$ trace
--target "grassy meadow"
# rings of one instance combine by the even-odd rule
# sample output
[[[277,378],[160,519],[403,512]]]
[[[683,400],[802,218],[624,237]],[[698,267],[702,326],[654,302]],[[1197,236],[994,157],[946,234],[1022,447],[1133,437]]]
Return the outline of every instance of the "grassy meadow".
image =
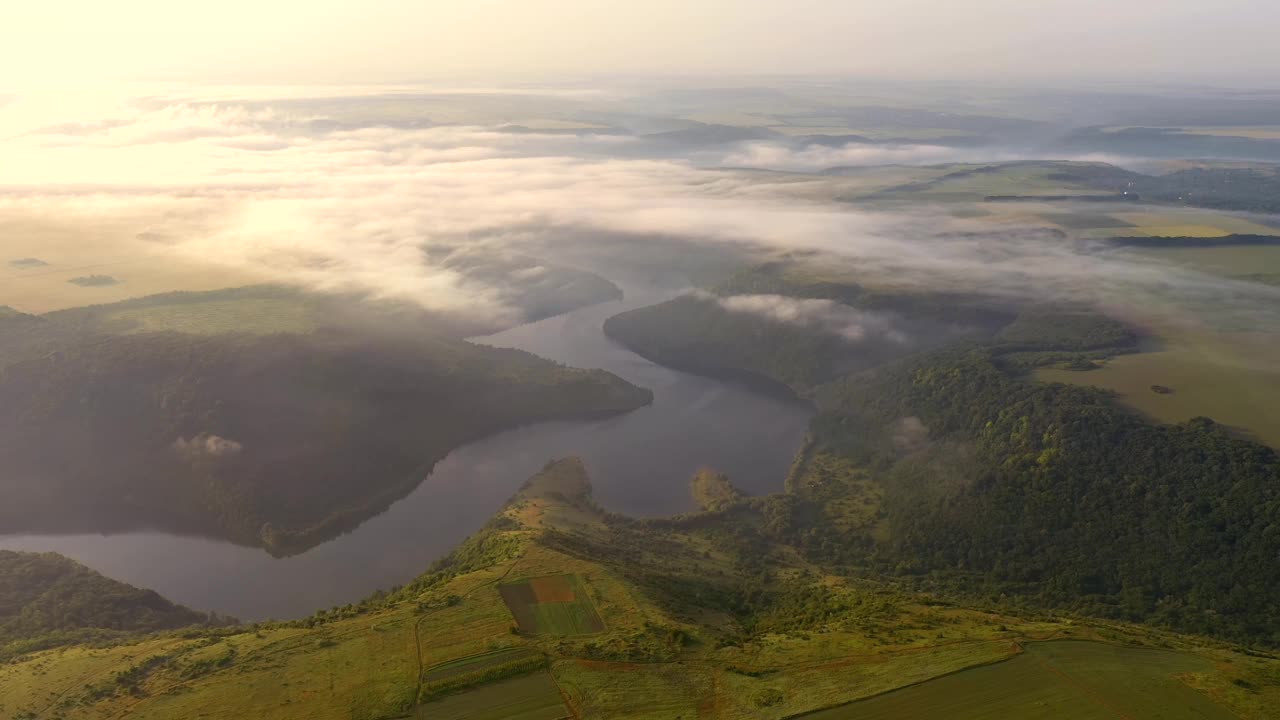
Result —
[[[1193,268],[1208,273],[1245,279],[1251,279],[1259,275],[1265,276],[1280,275],[1280,246],[1230,245],[1217,247],[1157,248],[1144,248],[1138,251],[1141,255]]]
[[[1193,329],[1164,322],[1151,329],[1158,343],[1148,351],[1107,359],[1099,369],[1085,372],[1046,368],[1035,371],[1038,380],[1092,385],[1114,391],[1122,402],[1159,422],[1180,422],[1201,415],[1242,430],[1264,443],[1280,448],[1280,328],[1260,327],[1248,319],[1224,318],[1216,326]],[[1135,254],[1246,282],[1280,282],[1280,246],[1239,246],[1141,249]],[[1153,393],[1152,385],[1166,386],[1172,393]]]
[[[1247,360],[1238,352],[1249,340],[1221,336],[1195,338],[1179,337],[1160,349],[1116,357],[1106,361],[1100,369],[1083,372],[1048,368],[1036,370],[1035,376],[1038,380],[1092,385],[1114,391],[1120,401],[1159,422],[1174,423],[1200,416],[1209,417],[1220,423],[1241,429],[1262,442],[1280,449],[1280,345],[1261,346],[1253,359]],[[1150,389],[1154,385],[1165,386],[1173,391],[1159,394]]]

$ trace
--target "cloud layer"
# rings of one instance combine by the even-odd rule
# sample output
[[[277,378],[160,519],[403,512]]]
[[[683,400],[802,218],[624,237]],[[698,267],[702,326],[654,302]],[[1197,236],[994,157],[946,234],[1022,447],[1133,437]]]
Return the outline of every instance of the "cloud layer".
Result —
[[[890,144],[848,143],[841,146],[831,146],[819,144],[793,145],[771,142],[751,142],[728,154],[720,163],[725,167],[755,168],[803,172],[811,172],[840,167],[863,167],[885,165],[921,166],[954,163],[980,163],[1007,162],[1036,159],[1035,154],[1008,148],[962,148],[931,144]],[[1098,153],[1057,157],[1052,159],[1091,162],[1103,162],[1126,166],[1141,164],[1135,159]]]
[[[754,315],[776,322],[814,328],[856,342],[872,337],[882,337],[898,343],[905,343],[908,339],[905,334],[895,329],[892,317],[887,314],[860,310],[830,300],[820,299],[801,299],[772,294],[737,295],[718,297],[700,293],[701,297],[718,303],[721,307],[730,312]]]
[[[1206,276],[1118,252],[1103,253],[1051,236],[1009,228],[1000,234],[919,206],[908,213],[871,213],[830,201],[829,178],[778,177],[701,168],[681,159],[635,157],[634,139],[625,136],[502,131],[477,126],[406,127],[334,125],[296,101],[285,111],[263,104],[170,103],[154,97],[56,121],[57,113],[20,113],[22,102],[3,107],[5,164],[0,165],[0,221],[16,219],[82,230],[85,244],[121,242],[121,252],[233,268],[248,277],[411,300],[430,310],[473,313],[502,323],[520,317],[507,292],[488,275],[467,271],[474,256],[524,254],[555,260],[557,244],[605,234],[638,244],[653,236],[823,254],[880,283],[1073,299],[1123,307],[1175,306],[1172,315],[1213,306],[1238,315],[1274,313],[1280,291]],[[818,165],[864,162],[939,160],[941,152],[925,146],[878,149],[885,156],[859,156],[866,148],[787,150],[744,145],[743,164]],[[819,317],[823,309],[808,306],[779,309],[769,311]],[[98,228],[118,229],[112,240]]]

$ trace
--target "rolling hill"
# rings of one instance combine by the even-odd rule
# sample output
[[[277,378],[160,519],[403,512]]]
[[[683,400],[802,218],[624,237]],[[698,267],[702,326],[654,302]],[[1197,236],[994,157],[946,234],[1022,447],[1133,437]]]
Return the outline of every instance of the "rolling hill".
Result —
[[[971,607],[894,583],[849,577],[824,564],[806,561],[786,538],[787,495],[730,500],[712,511],[665,519],[636,520],[603,512],[591,501],[591,486],[580,461],[567,459],[547,464],[484,529],[414,582],[358,603],[290,622],[142,637],[101,647],[74,647],[37,653],[0,665],[0,712],[16,718],[242,718],[435,718],[782,719],[822,710],[820,717],[912,717],[941,703],[957,718],[978,718],[995,708],[1020,717],[1068,710],[1083,717],[1268,718],[1280,694],[1280,663],[1275,656],[1117,621],[1098,620],[1015,605]]]

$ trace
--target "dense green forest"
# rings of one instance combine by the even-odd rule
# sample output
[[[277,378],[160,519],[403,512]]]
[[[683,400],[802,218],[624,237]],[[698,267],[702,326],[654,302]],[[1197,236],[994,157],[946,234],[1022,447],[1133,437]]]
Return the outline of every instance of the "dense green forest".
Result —
[[[101,531],[148,527],[213,535],[283,553],[296,552],[352,527],[408,492],[453,448],[504,428],[550,419],[584,419],[633,409],[650,401],[651,394],[606,372],[569,369],[521,351],[473,345],[425,324],[407,325],[396,315],[366,319],[356,308],[281,331],[200,333],[139,328],[134,310],[143,309],[149,323],[225,312],[226,293],[203,299],[199,294],[38,317],[17,314],[0,320],[0,462],[6,469],[0,532]],[[238,304],[264,301],[232,294]]]
[[[152,591],[139,589],[107,578],[65,557],[52,553],[28,553],[0,550],[0,660],[37,649],[76,642],[111,640],[129,635],[201,624],[227,624],[228,620],[205,615],[174,604]]]
[[[1002,372],[989,350],[970,347],[925,355],[823,388],[826,409],[815,422],[816,447],[869,468],[881,487],[890,535],[869,557],[857,556],[817,535],[808,543],[820,556],[940,583],[951,590],[994,596],[1017,595],[1095,615],[1156,622],[1176,629],[1280,645],[1280,614],[1273,600],[1280,591],[1280,573],[1273,562],[1280,552],[1280,460],[1270,448],[1243,439],[1205,418],[1174,426],[1156,426],[1118,407],[1102,390],[1065,385],[1025,383]],[[904,418],[915,418],[928,436],[910,448],[894,442],[895,426]]]
[[[810,441],[788,483],[790,494],[762,500],[763,527],[819,562],[871,577],[889,574],[926,589],[996,603],[1006,598],[1098,616],[1141,621],[1248,642],[1280,644],[1280,615],[1273,600],[1280,591],[1280,461],[1274,452],[1204,418],[1174,426],[1153,425],[1119,406],[1104,390],[1024,380],[1024,369],[1040,365],[1088,366],[1092,359],[1133,351],[1139,338],[1130,328],[1084,307],[1029,305],[1003,316],[1004,326],[953,340],[944,347],[905,348],[896,353],[862,354],[863,366],[831,335],[790,342],[789,334],[821,335],[823,331],[727,313],[702,300],[687,298],[625,315],[608,329],[643,354],[686,368],[728,363],[791,385],[818,405]],[[814,294],[864,303],[858,288],[788,284],[796,272],[766,267],[743,276],[726,287],[795,295]],[[920,318],[934,304],[909,296],[880,301],[890,308],[913,302]],[[695,302],[712,308],[695,313]]]

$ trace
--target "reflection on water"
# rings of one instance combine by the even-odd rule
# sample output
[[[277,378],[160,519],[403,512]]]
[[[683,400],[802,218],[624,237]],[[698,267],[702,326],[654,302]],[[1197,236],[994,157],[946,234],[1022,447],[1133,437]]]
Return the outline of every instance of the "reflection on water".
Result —
[[[597,501],[609,510],[638,515],[661,515],[692,509],[687,479],[704,464],[727,473],[743,489],[754,494],[778,491],[808,424],[809,408],[720,382],[659,367],[610,342],[601,332],[602,321],[615,313],[660,301],[662,297],[631,291],[627,300],[588,308],[477,340],[486,344],[519,348],[574,366],[604,368],[655,392],[654,405],[603,421],[540,424],[503,433],[455,450],[407,497],[353,531],[297,556],[275,559],[263,551],[216,540],[148,532],[102,535],[0,537],[0,549],[61,552],[111,577],[156,590],[176,602],[249,620],[292,617],[357,600],[374,591],[407,582],[484,524],[523,483],[549,460],[571,454],[583,457],[592,476]]]

